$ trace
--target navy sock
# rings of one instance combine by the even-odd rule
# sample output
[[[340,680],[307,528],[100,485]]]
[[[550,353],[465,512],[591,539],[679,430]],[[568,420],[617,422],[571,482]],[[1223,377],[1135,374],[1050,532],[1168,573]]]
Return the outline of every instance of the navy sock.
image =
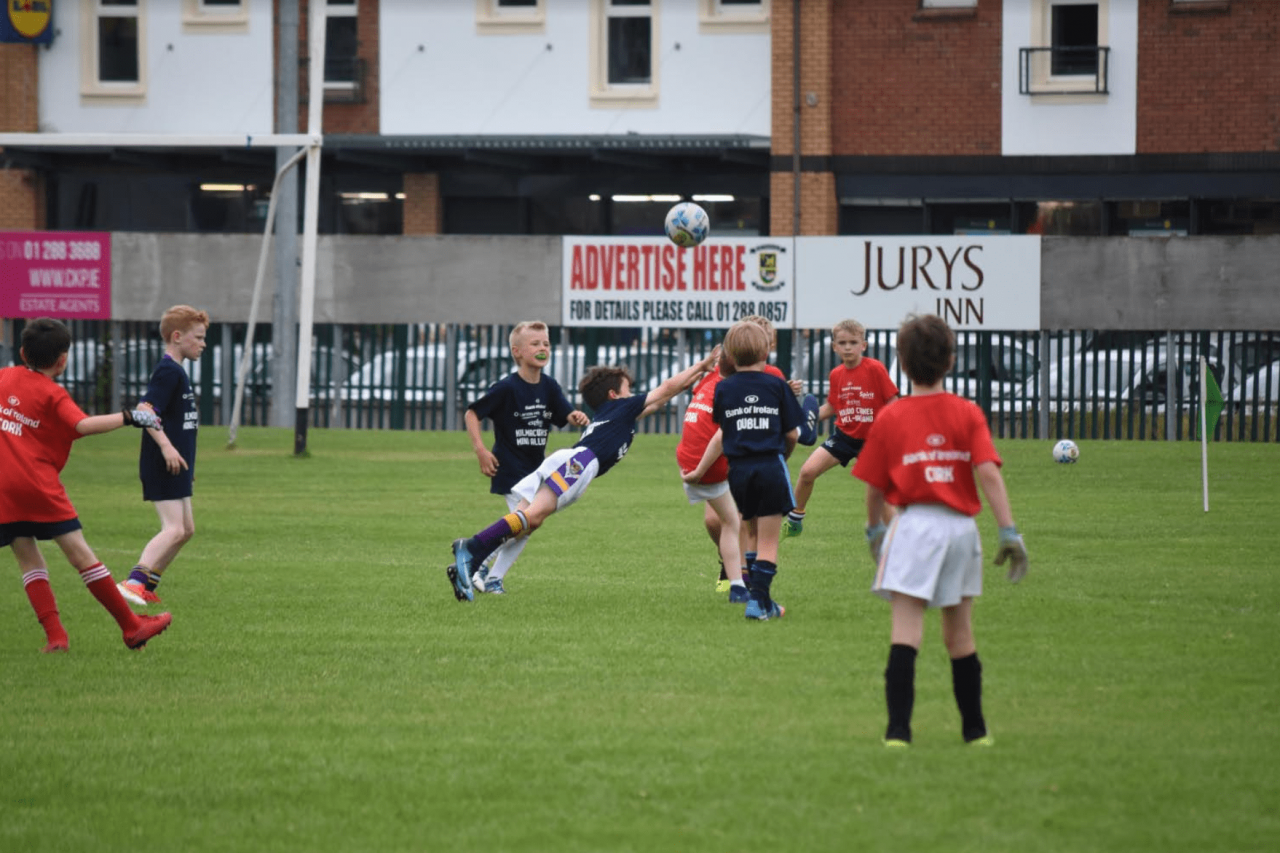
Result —
[[[961,715],[963,739],[967,742],[986,736],[987,731],[983,714],[981,697],[982,689],[982,668],[977,653],[960,658],[951,660],[954,696]]]
[[[127,580],[136,582],[146,587],[149,581],[150,574],[143,566],[139,565],[132,569]]]
[[[911,741],[911,719],[913,710],[915,665],[918,652],[915,648],[902,644],[892,644],[885,672],[885,692],[888,711],[888,722],[885,739]]]
[[[756,599],[764,610],[770,609],[772,603],[771,594],[771,585],[777,570],[776,564],[768,561],[756,561],[752,567],[748,584],[752,597]]]

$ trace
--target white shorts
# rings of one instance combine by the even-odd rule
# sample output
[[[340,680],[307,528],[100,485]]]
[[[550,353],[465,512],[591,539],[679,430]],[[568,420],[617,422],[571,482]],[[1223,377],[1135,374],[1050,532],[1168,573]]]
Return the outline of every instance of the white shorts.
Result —
[[[957,606],[963,598],[978,596],[982,591],[982,554],[981,541],[975,520],[945,505],[910,505],[896,517],[887,531],[872,591],[889,600],[895,592],[925,600],[930,607]]]
[[[704,501],[709,502],[729,492],[729,485],[727,480],[715,484],[683,483],[684,490],[690,504],[696,504]]]
[[[600,468],[595,453],[585,448],[574,447],[559,450],[547,457],[537,470],[519,481],[513,488],[511,494],[531,503],[540,488],[545,485],[557,495],[557,511],[570,505],[579,499]]]

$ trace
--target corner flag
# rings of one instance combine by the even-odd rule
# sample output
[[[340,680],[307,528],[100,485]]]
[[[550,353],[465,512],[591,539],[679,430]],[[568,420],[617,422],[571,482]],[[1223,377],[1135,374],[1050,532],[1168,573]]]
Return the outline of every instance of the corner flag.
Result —
[[[1219,419],[1224,403],[1221,391],[1212,372],[1208,369],[1206,360],[1202,355],[1201,359],[1202,381],[1202,406],[1205,412],[1202,427],[1205,435],[1213,432]]]
[[[1207,437],[1215,429],[1224,405],[1221,391],[1211,371],[1209,372],[1206,357],[1200,356],[1200,387],[1201,391],[1200,426],[1202,449],[1202,477],[1203,505],[1204,511],[1208,513],[1207,453]]]

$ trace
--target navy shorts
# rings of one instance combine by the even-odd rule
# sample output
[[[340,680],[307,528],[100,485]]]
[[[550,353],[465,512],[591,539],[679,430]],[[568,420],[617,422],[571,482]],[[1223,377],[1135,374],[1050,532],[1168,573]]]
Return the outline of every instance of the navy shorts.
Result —
[[[730,459],[728,477],[730,490],[743,520],[778,515],[783,515],[791,511],[795,506],[789,471],[781,456],[769,457],[768,456]]]
[[[143,488],[143,499],[150,502],[170,500],[178,500],[191,497],[193,493],[193,471],[186,469],[175,475],[162,470],[158,472],[149,472],[144,476],[140,476]]]
[[[838,429],[820,446],[838,460],[842,466],[847,466],[850,461],[857,457],[864,444],[864,440],[852,438]]]
[[[23,521],[0,524],[0,547],[7,547],[18,537],[27,537],[39,540],[50,540],[67,533],[82,529],[82,525],[77,516],[68,520],[56,522],[35,522]]]

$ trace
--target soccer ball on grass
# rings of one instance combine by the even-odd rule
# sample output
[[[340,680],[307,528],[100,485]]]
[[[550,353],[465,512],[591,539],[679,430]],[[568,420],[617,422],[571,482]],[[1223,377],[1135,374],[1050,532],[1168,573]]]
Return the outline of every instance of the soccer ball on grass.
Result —
[[[1071,440],[1063,439],[1056,443],[1053,448],[1053,457],[1056,462],[1064,464],[1075,463],[1079,456],[1079,447]]]
[[[682,202],[673,206],[667,213],[664,225],[666,234],[671,241],[681,247],[693,247],[702,243],[708,235],[710,225],[708,216],[701,206],[692,202]]]

